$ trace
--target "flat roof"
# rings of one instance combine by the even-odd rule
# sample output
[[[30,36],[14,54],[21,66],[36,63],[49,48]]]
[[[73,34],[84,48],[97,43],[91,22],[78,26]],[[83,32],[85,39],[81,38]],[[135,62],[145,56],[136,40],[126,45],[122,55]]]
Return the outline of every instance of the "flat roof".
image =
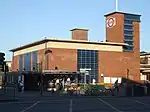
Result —
[[[88,44],[92,44],[107,45],[121,46],[125,46],[129,44],[122,43],[108,42],[98,42],[94,41],[96,42],[92,41],[80,40],[68,40],[56,39],[52,38],[48,38],[46,39],[45,39],[33,42],[29,44],[24,45],[10,50],[9,51],[13,52],[27,48],[41,44],[43,44],[43,43],[51,41],[56,42],[60,42],[75,43],[80,43],[83,44],[81,43]]]
[[[79,74],[81,73],[77,71],[63,70],[43,70],[43,73],[46,74]]]
[[[150,53],[144,53],[140,54],[140,56],[143,56],[150,55]]]
[[[103,16],[105,16],[105,17],[109,16],[113,14],[119,13],[120,14],[127,14],[131,15],[140,16],[142,15],[130,13],[122,12],[115,11],[110,13],[109,13]]]
[[[144,70],[143,73],[150,73],[150,70]]]
[[[83,28],[74,28],[69,31],[80,30],[85,31],[89,31],[89,29]]]

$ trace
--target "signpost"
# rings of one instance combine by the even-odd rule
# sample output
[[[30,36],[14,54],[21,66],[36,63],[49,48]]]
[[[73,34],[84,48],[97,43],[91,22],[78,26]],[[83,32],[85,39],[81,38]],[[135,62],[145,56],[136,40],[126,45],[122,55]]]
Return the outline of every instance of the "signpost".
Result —
[[[86,76],[89,75],[89,71],[91,71],[91,68],[80,68],[80,72],[83,73],[84,73],[84,89],[86,85]]]

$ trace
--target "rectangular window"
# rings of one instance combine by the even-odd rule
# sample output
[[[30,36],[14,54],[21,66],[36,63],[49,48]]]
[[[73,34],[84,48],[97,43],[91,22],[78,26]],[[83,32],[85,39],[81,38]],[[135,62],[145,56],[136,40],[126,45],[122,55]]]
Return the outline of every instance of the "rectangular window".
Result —
[[[129,34],[133,35],[133,32],[131,31],[124,30],[124,34]]]
[[[80,69],[81,68],[91,68],[90,77],[89,75],[89,80],[91,80],[91,75],[94,75],[92,76],[97,77],[98,73],[97,75],[98,71],[98,51],[92,50],[78,50],[77,56],[78,62],[78,67],[77,67],[79,71]],[[96,79],[97,81],[97,78]]]
[[[123,42],[133,46],[133,41],[127,41]]]
[[[86,68],[86,63],[82,63],[81,66],[82,68]]]
[[[124,16],[125,20],[130,20],[140,22],[140,16],[138,15],[129,14],[125,14]]]
[[[127,24],[132,24],[132,21],[130,20],[124,20],[124,23]]]
[[[129,37],[133,37],[135,35],[131,34],[124,34],[124,36]]]
[[[125,36],[124,40],[131,41],[133,41],[133,37],[131,37]]]
[[[86,54],[83,50],[82,55],[82,57],[86,57]]]
[[[86,63],[91,63],[91,57],[87,57],[86,61],[88,62]]]
[[[82,58],[80,57],[78,57],[78,61],[81,62],[82,60]]]
[[[23,69],[23,55],[20,55],[19,58],[19,71],[22,71]]]
[[[124,25],[124,29],[132,29],[133,31],[133,26],[128,25]]]
[[[126,46],[124,49],[125,52],[133,52],[133,46]]]
[[[86,65],[85,63],[85,68],[91,68],[91,66],[88,62]]]
[[[93,56],[91,59],[91,63],[94,63],[95,61],[94,62],[95,58]]]
[[[31,53],[27,53],[25,54],[24,55],[24,65],[25,71],[30,71],[31,69]]]
[[[82,63],[86,63],[86,58],[84,56],[82,59]]]
[[[32,70],[35,70],[36,69],[37,59],[37,51],[33,51],[35,52],[32,52]]]
[[[124,31],[129,31],[133,32],[133,29],[124,29]]]
[[[125,26],[132,26],[134,25],[130,24],[124,23]]]
[[[128,50],[133,50],[133,46],[128,46]]]
[[[79,58],[82,57],[82,53],[80,52],[78,52],[78,56]]]

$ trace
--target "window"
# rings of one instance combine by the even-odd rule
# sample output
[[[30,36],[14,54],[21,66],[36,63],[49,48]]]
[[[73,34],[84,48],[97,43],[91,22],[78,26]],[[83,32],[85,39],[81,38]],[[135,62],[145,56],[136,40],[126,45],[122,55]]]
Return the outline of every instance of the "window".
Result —
[[[131,31],[124,30],[124,34],[129,34],[133,35],[133,32]]]
[[[133,46],[133,41],[127,41],[123,42]]]
[[[19,58],[19,71],[22,71],[23,67],[23,55],[20,55]]]
[[[82,58],[79,57],[78,60],[79,64],[80,62],[81,64]]]
[[[133,29],[124,29],[124,31],[129,31],[133,32]]]
[[[145,58],[140,58],[140,63],[143,64],[148,64],[148,57],[143,57]]]
[[[88,64],[85,64],[85,68],[91,68],[91,67],[90,63],[86,63]]]
[[[78,56],[81,57],[82,55],[81,51],[79,49],[78,54]]]
[[[128,25],[124,25],[124,29],[132,29],[133,31],[133,26]]]
[[[125,14],[124,16],[125,20],[131,20],[140,22],[140,16],[138,15],[129,14]]]
[[[32,52],[32,66],[34,69],[32,70],[35,70],[37,62],[37,51],[33,51],[35,52]]]
[[[124,20],[124,23],[127,24],[132,24],[132,21],[130,20]]]
[[[124,40],[131,41],[133,41],[133,37],[131,37],[125,36]]]
[[[27,53],[25,54],[24,55],[24,67],[26,71],[30,71],[31,69],[31,53]]]
[[[87,57],[87,63],[91,63],[91,57]]]
[[[95,77],[97,77],[98,73],[97,75],[98,71],[98,51],[94,50],[80,50],[82,49],[78,50],[77,56],[78,62],[77,66],[78,64],[78,70],[80,70],[80,68],[91,68],[92,69],[90,73],[88,74],[90,74],[89,77],[89,81],[91,81],[91,75]],[[81,82],[85,80],[84,79],[80,78],[83,79],[79,81]]]
[[[127,50],[131,50],[132,51],[133,50],[133,46],[129,46],[128,45]]]
[[[82,57],[86,57],[86,54],[83,50],[82,55]]]
[[[126,46],[124,49],[125,52],[133,52],[133,46]]]
[[[133,34],[124,34],[124,36],[129,37],[133,37]]]

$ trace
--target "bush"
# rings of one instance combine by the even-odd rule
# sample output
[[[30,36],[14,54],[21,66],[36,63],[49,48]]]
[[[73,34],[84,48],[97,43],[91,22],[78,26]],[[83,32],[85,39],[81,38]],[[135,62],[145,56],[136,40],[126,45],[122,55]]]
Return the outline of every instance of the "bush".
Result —
[[[104,85],[91,85],[92,90],[96,91],[103,90],[105,89]]]
[[[85,86],[84,90],[87,96],[88,95],[95,95],[93,96],[97,95],[95,96],[99,95],[102,95],[103,93],[99,90],[104,90],[104,85],[86,85],[86,88]],[[84,87],[84,86],[83,85],[83,87]]]

